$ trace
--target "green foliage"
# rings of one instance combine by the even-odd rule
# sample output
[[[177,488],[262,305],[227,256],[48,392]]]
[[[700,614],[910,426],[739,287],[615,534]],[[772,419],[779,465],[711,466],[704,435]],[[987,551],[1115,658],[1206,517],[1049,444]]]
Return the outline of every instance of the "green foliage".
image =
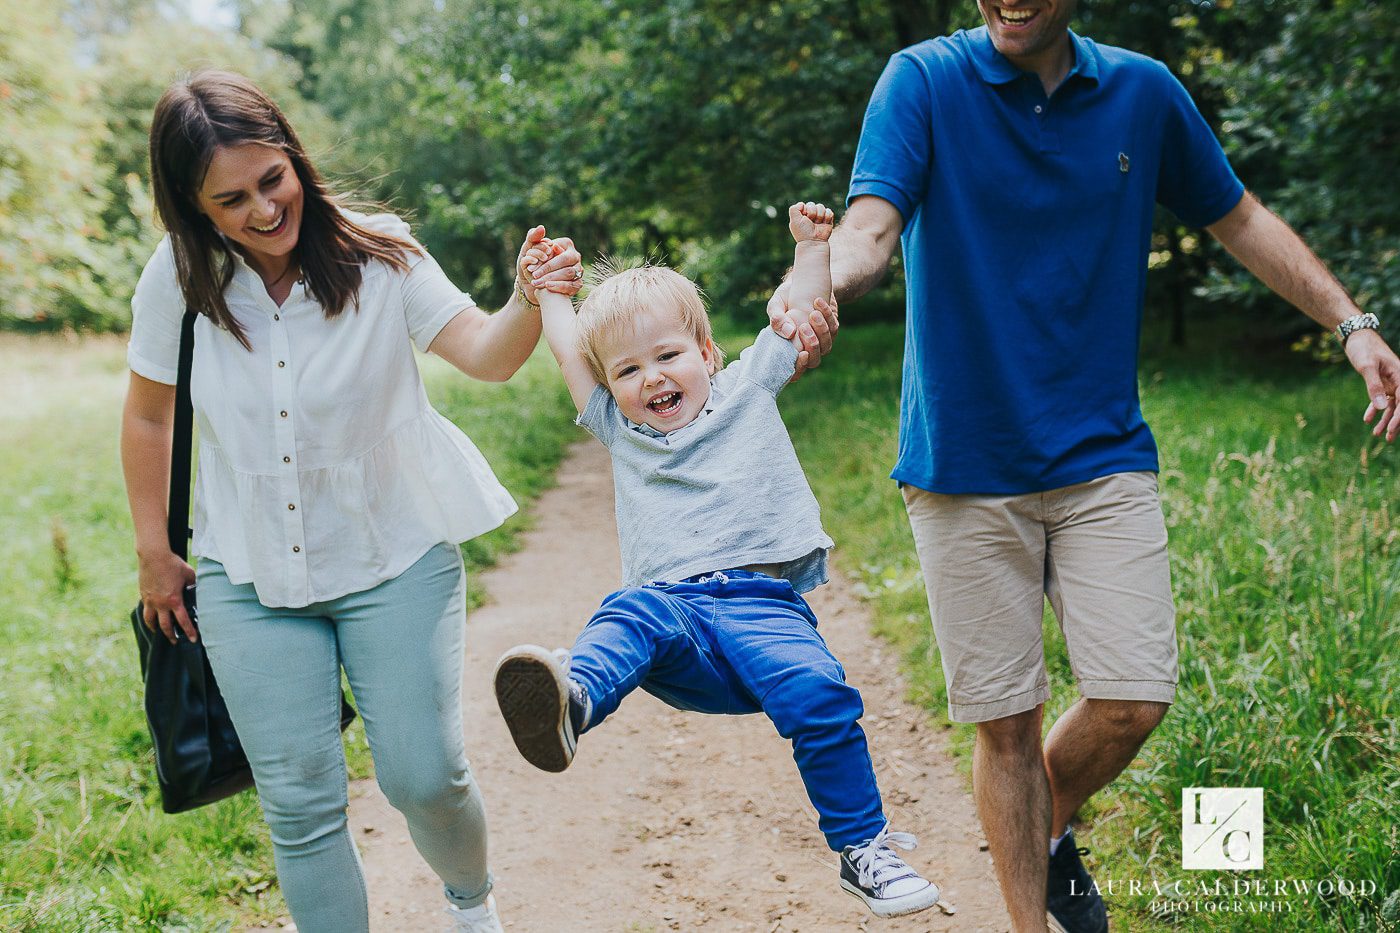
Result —
[[[972,0],[810,0],[752,3],[729,0],[567,0],[535,11],[497,0],[237,0],[238,34],[199,28],[155,0],[0,0],[8,17],[0,60],[0,326],[123,329],[135,271],[156,239],[145,177],[145,133],[155,96],[176,73],[202,63],[244,70],[270,90],[328,165],[420,219],[421,234],[460,283],[489,303],[505,300],[511,259],[524,229],[537,221],[573,235],[586,252],[649,253],[680,264],[699,279],[721,313],[766,294],[788,261],[781,210],[798,197],[842,203],[865,101],[887,56],[900,47],[980,21]],[[1179,75],[1224,141],[1245,183],[1300,230],[1364,305],[1383,313],[1400,308],[1400,197],[1373,180],[1393,158],[1400,135],[1396,21],[1376,0],[1164,0],[1084,1],[1075,26],[1087,35],[1161,58]],[[1149,309],[1170,319],[1178,343],[1192,314],[1244,307],[1267,334],[1289,339],[1312,329],[1205,238],[1163,213],[1154,233]],[[895,312],[902,296],[897,272],[882,303]]]
[[[1366,309],[1394,316],[1400,307],[1400,196],[1383,178],[1400,151],[1400,20],[1390,4],[1360,0],[1313,3],[1298,1],[1270,3],[1271,11],[1259,11],[1254,4],[1240,4],[1229,13],[1251,28],[1271,15],[1277,33],[1271,43],[1249,58],[1223,57],[1210,68],[1224,92],[1224,135],[1241,176],[1264,195],[1265,202],[1298,229]],[[1243,272],[1234,269],[1210,279],[1208,294],[1250,308],[1279,306],[1279,301]]]
[[[108,200],[97,150],[106,133],[99,114],[92,106],[98,95],[96,86],[86,78],[75,81],[71,66],[73,37],[50,8],[17,0],[0,0],[0,16],[7,26],[0,34],[0,322],[42,323],[49,319],[99,320],[113,310],[105,288],[109,274],[116,270],[122,257],[97,221]]]
[[[841,204],[866,99],[888,55],[905,43],[899,32],[913,21],[942,32],[955,5],[968,23],[972,5],[857,2],[741,3],[725,0],[566,2],[531,11],[501,0],[462,0],[443,4],[291,0],[289,20],[268,38],[305,64],[310,78],[305,89],[340,122],[366,158],[389,175],[389,188],[418,212],[426,238],[448,257],[464,257],[450,270],[473,291],[492,300],[504,299],[509,282],[501,277],[524,229],[536,221],[574,236],[587,252],[651,253],[685,264],[722,308],[766,293],[789,261],[790,246],[780,215],[798,198]]]
[[[680,263],[701,282],[721,313],[766,294],[788,261],[781,210],[798,197],[842,203],[867,96],[888,54],[904,45],[981,21],[968,0],[913,3],[836,0],[752,4],[723,0],[568,0],[536,12],[497,0],[391,3],[386,0],[287,0],[287,19],[278,21],[278,0],[257,0],[248,7],[258,35],[304,64],[303,92],[325,106],[346,130],[359,161],[376,166],[391,193],[420,216],[427,239],[448,253],[450,270],[476,294],[503,300],[509,283],[501,277],[523,228],[537,221],[572,234],[587,252],[646,253]],[[1110,4],[1085,1],[1075,26],[1083,33],[1157,57],[1172,67],[1223,135],[1247,184],[1297,224],[1361,299],[1383,309],[1397,301],[1394,220],[1400,202],[1389,190],[1377,197],[1369,173],[1350,169],[1362,155],[1378,167],[1395,147],[1395,25],[1377,3],[1308,4],[1300,0],[1143,0]],[[1289,338],[1311,327],[1256,284],[1210,240],[1163,213],[1156,226],[1149,283],[1152,313],[1169,317],[1175,341],[1184,342],[1187,317],[1227,302],[1260,311],[1265,331]],[[885,304],[899,301],[897,275]]]
[[[330,142],[329,126],[316,108],[306,105],[295,91],[296,69],[278,55],[237,34],[206,29],[174,15],[153,0],[106,0],[70,4],[55,0],[28,3],[0,0],[6,28],[0,35],[0,329],[125,331],[130,321],[129,300],[141,267],[159,239],[149,187],[148,132],[153,106],[169,83],[190,70],[206,66],[230,68],[249,74],[283,105],[310,146]],[[84,32],[76,34],[66,23],[75,22]]]

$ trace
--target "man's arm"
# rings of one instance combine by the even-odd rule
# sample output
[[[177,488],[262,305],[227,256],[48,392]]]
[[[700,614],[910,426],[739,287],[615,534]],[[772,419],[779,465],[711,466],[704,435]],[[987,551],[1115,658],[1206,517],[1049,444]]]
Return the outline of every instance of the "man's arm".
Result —
[[[839,303],[856,299],[871,291],[885,277],[903,228],[903,219],[897,208],[889,201],[874,195],[865,195],[854,199],[841,224],[836,228],[831,238],[833,291]]]
[[[1269,210],[1251,194],[1246,193],[1234,209],[1206,229],[1260,281],[1329,331],[1334,331],[1342,321],[1361,312],[1341,284],[1288,224]],[[1392,442],[1400,432],[1400,406],[1395,401],[1400,392],[1400,360],[1375,329],[1354,332],[1344,343],[1348,360],[1365,381],[1370,404],[1363,419],[1368,423],[1380,412],[1373,434]]]

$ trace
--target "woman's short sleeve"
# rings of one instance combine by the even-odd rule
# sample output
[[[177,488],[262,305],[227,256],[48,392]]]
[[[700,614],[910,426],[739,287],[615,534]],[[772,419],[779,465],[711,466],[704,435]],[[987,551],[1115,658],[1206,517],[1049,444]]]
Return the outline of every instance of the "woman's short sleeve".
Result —
[[[177,384],[181,325],[185,310],[185,302],[178,283],[172,251],[168,235],[161,242],[143,270],[132,298],[133,318],[127,352],[128,365],[133,372],[150,380],[169,385]]]
[[[419,350],[426,352],[438,333],[460,312],[476,305],[470,295],[456,287],[434,259],[425,253],[421,259],[416,260],[402,281],[404,311],[410,336]]]
[[[366,216],[352,215],[366,228],[413,244],[418,251],[405,254],[409,269],[402,281],[402,298],[409,335],[418,349],[425,352],[438,334],[459,312],[476,305],[470,295],[458,289],[450,280],[440,266],[412,236],[409,225],[395,214],[383,213]]]

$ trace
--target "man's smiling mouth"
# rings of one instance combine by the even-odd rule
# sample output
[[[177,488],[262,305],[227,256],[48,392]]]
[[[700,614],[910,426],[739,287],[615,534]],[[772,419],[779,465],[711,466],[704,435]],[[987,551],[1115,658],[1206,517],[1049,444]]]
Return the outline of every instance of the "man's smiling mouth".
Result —
[[[1039,9],[1018,9],[1014,10],[1002,7],[996,7],[997,12],[1000,22],[1006,25],[1019,26],[1027,24],[1039,14]]]

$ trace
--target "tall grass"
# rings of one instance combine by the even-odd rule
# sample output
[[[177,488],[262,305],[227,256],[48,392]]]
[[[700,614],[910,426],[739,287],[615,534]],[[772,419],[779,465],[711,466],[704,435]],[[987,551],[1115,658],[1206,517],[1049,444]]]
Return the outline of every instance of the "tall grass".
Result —
[[[1162,451],[1161,489],[1168,526],[1182,661],[1177,703],[1130,770],[1085,808],[1089,827],[1080,833],[1100,877],[1212,883],[1217,875],[1180,868],[1181,789],[1190,786],[1259,786],[1265,788],[1266,878],[1370,880],[1378,885],[1375,897],[1291,898],[1294,910],[1268,919],[1272,930],[1387,929],[1400,894],[1381,913],[1382,900],[1400,887],[1400,530],[1397,520],[1397,453],[1372,440],[1360,421],[1365,389],[1349,370],[1318,371],[1300,363],[1253,367],[1181,356],[1148,358],[1143,367],[1142,404]],[[883,326],[843,330],[838,350],[819,371],[784,394],[784,412],[844,567],[873,601],[879,631],[901,647],[918,697],[939,720],[946,716],[945,693],[907,520],[894,482],[885,479],[895,457],[902,330]],[[1109,898],[1120,929],[1260,929],[1257,914],[1152,917],[1147,896]],[[1045,622],[1052,693],[1047,722],[1078,698],[1061,639],[1048,611]],[[954,745],[966,753],[973,731],[956,727]]]
[[[267,837],[252,793],[176,817],[161,814],[141,702],[134,643],[125,618],[137,597],[134,553],[117,451],[118,419],[126,382],[123,345],[115,340],[0,339],[0,507],[0,770],[0,928],[7,931],[226,930],[238,919],[275,917],[282,912]],[[503,387],[471,382],[432,357],[424,360],[425,377],[438,408],[466,429],[523,506],[550,482],[565,445],[575,435],[569,402],[547,353],[541,355]],[[518,515],[507,526],[464,547],[470,579],[512,543],[526,519]],[[353,772],[366,775],[370,764],[359,725],[347,732]]]

